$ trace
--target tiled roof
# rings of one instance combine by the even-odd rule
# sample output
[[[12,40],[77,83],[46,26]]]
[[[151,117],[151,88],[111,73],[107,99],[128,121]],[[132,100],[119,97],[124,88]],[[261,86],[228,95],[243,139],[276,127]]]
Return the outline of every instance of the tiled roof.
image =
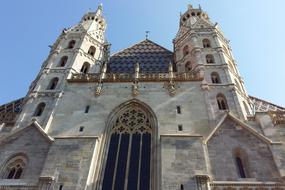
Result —
[[[159,45],[147,39],[140,42],[130,47],[112,55],[109,63],[107,72],[112,73],[134,73],[134,65],[139,62],[140,68],[140,73],[164,73],[168,72],[168,66],[170,62],[173,62],[173,53]]]

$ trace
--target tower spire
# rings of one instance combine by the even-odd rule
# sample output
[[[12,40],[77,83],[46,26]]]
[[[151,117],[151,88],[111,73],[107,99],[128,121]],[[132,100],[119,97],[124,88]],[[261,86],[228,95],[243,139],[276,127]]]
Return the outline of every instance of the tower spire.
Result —
[[[97,10],[96,11],[96,15],[102,15],[103,9],[103,5],[101,2],[98,6]]]

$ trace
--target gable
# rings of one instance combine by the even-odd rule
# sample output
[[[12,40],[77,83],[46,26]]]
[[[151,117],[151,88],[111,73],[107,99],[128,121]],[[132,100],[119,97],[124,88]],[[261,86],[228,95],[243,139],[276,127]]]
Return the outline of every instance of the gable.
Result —
[[[219,130],[224,127],[229,127],[230,129],[235,130],[233,129],[240,130],[246,130],[244,131],[253,136],[254,136],[265,143],[270,144],[281,144],[281,142],[274,142],[262,134],[257,131],[252,127],[239,119],[232,114],[230,113],[226,113],[228,114],[225,114],[217,125],[207,137],[204,141],[205,144],[207,144],[212,137],[217,133],[219,133]],[[233,122],[228,126],[226,124],[226,122],[230,122],[229,121]]]
[[[279,179],[279,173],[276,167],[269,144],[265,140],[260,137],[255,135],[249,130],[243,126],[243,127],[233,119],[231,117],[227,117],[221,125],[209,140],[207,144],[207,148],[210,162],[212,167],[211,168],[214,180],[219,181],[233,181],[241,177],[240,176],[237,167],[236,159],[237,157],[241,158],[243,163],[244,169],[248,178],[255,178],[261,181],[273,181]]]
[[[16,129],[9,134],[9,135],[1,137],[0,140],[0,145],[3,144],[8,143],[13,140],[20,138],[25,138],[25,135],[29,134],[31,130],[32,132],[33,130],[33,135],[31,135],[31,138],[37,137],[38,139],[42,139],[49,143],[53,142],[55,140],[48,135],[47,135],[36,121],[34,121],[34,122],[26,127]]]
[[[25,167],[25,171],[23,175],[23,179],[38,180],[44,164],[47,155],[50,147],[51,142],[44,136],[42,134],[36,127],[30,126],[23,129],[17,131],[11,135],[8,136],[1,140],[0,145],[0,166],[4,166],[7,161],[19,154],[24,155],[27,159],[27,164]]]
[[[193,24],[192,28],[212,28],[213,26],[210,22],[204,19],[200,19],[198,20]]]

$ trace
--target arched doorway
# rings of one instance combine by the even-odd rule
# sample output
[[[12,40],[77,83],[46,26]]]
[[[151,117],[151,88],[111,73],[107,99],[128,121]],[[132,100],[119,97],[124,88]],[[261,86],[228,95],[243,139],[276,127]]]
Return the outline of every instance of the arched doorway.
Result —
[[[153,174],[155,170],[153,167],[154,153],[153,147],[155,139],[154,137],[156,121],[154,114],[147,106],[136,100],[134,100],[123,104],[116,109],[112,114],[108,126],[107,136],[110,136],[105,140],[108,144],[105,153],[105,163],[103,167],[102,190],[150,190],[153,185]]]

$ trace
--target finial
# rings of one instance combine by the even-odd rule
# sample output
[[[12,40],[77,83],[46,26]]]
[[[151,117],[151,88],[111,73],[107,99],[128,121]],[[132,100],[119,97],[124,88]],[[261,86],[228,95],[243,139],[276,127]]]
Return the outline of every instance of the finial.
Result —
[[[98,7],[98,9],[103,10],[103,4],[101,2]]]
[[[202,10],[200,3],[199,5],[199,9]]]
[[[169,72],[173,72],[173,66],[171,61],[170,60],[168,68]]]
[[[145,34],[146,40],[148,40],[148,38],[150,31],[145,31],[146,35]]]
[[[173,70],[173,66],[171,60],[169,63],[168,69],[169,73],[169,77],[170,81],[174,78]]]
[[[135,72],[139,72],[140,69],[138,61],[135,65]]]
[[[193,8],[192,4],[188,4],[188,9],[192,9]]]

